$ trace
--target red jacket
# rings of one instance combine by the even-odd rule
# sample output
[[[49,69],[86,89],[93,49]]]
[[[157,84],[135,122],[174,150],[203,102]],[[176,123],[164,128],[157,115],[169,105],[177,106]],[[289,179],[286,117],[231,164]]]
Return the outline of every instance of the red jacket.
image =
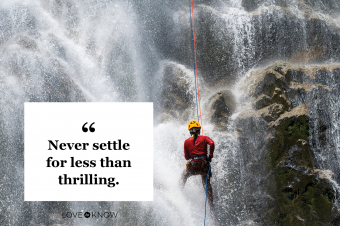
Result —
[[[207,155],[207,144],[211,145],[210,146],[210,151],[209,156],[212,157],[213,157],[214,147],[214,141],[209,138],[210,137],[199,135],[196,140],[194,145],[193,140],[195,139],[192,137],[188,138],[184,143],[184,155],[186,160],[188,160],[196,156],[203,155]]]

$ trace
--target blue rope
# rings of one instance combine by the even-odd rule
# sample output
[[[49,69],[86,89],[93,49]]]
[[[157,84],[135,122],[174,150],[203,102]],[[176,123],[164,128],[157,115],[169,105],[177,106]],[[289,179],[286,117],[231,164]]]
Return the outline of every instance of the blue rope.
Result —
[[[196,81],[197,81],[196,77],[197,77],[196,73],[195,54],[194,45],[193,28],[192,16],[191,5],[191,0],[189,0],[190,17],[191,29],[192,46],[193,56],[194,72],[195,80],[194,84],[195,83],[196,102],[197,112],[197,120],[199,123],[198,103],[198,97],[197,86]],[[209,176],[211,166],[209,161],[209,168],[208,173],[206,179],[206,191],[205,208],[204,225],[205,226],[206,216],[206,212],[207,194],[207,180]]]
[[[206,192],[205,207],[205,213],[204,222],[204,226],[205,226],[206,214],[206,210],[207,196],[207,180],[209,176],[211,166],[209,161],[208,160],[209,166],[209,168],[208,173],[206,179]]]
[[[192,44],[193,58],[194,69],[195,83],[196,99],[197,112],[197,116],[198,120],[197,121],[199,122],[198,105],[197,89],[196,78],[196,72],[195,67],[196,69],[195,60],[194,45],[193,28],[192,18],[191,3],[190,5],[191,1],[192,0],[189,0],[190,17],[191,29]]]

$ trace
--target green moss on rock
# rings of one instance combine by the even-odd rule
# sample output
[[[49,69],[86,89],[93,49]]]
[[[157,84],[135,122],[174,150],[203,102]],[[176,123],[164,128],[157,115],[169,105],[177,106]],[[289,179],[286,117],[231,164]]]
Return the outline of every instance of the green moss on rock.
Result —
[[[269,148],[269,156],[267,156],[268,163],[271,170],[281,161],[286,157],[289,150],[293,145],[297,144],[297,141],[300,139],[306,140],[309,135],[308,128],[308,118],[304,115],[290,118],[285,118],[280,121],[280,123],[275,129],[276,138],[272,142]]]
[[[263,95],[259,97],[253,105],[253,107],[257,110],[261,109],[270,105],[274,103],[273,102],[272,100],[269,96],[265,95]]]
[[[308,116],[304,115],[282,118],[276,125],[275,130],[275,137],[269,147],[267,158],[268,167],[272,172],[272,184],[266,188],[268,193],[276,199],[274,206],[270,211],[269,218],[270,225],[284,226],[303,225],[333,225],[330,223],[333,219],[332,210],[334,195],[333,190],[325,179],[319,179],[317,173],[313,172],[314,162],[309,145],[306,141],[309,135]]]
[[[281,89],[277,88],[276,87],[272,98],[273,102],[279,104],[283,105],[285,111],[286,109],[286,111],[290,110],[291,106],[291,102],[288,100],[287,99],[283,93],[282,93]]]
[[[284,80],[280,79],[277,78],[275,74],[271,73],[267,73],[265,76],[264,80],[258,83],[257,88],[256,86],[255,97],[257,98],[264,95],[271,97],[271,101],[274,103],[281,104],[283,105],[285,110],[290,110],[291,106],[291,102],[287,99],[285,95],[282,91],[288,88],[288,84]]]
[[[279,166],[274,174],[274,177],[276,185],[276,190],[272,191],[276,196],[276,202],[271,211],[271,220],[270,218],[271,225],[315,225],[331,225],[330,222],[332,219],[332,200],[334,197],[334,193],[329,187],[327,181],[323,180],[321,181],[317,179],[316,175],[311,172],[308,173],[283,166]]]

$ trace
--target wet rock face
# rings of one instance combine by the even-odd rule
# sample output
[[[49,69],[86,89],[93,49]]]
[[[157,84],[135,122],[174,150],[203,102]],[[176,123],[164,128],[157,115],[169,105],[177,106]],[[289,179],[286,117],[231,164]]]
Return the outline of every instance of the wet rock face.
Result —
[[[295,115],[284,114],[276,121],[274,125],[275,131],[275,137],[272,141],[272,144],[269,149],[268,163],[271,169],[275,167],[289,156],[290,148],[302,142],[298,140],[305,141],[309,135],[308,126],[308,122],[309,118],[304,115]],[[311,156],[307,156],[306,162],[312,162]],[[308,163],[305,167],[312,167],[314,164]],[[296,114],[302,114],[297,112]],[[299,161],[298,159],[293,161]],[[304,145],[307,146],[307,144]]]
[[[38,47],[36,43],[33,39],[29,38],[30,37],[21,36],[20,38],[19,36],[17,43],[23,48],[27,50],[36,51],[38,50]]]
[[[339,124],[338,115],[339,110],[340,82],[340,65],[323,66],[296,67],[283,64],[270,67],[263,81],[258,84],[256,88],[255,96],[261,95],[261,92],[272,94],[273,103],[286,104],[284,109],[289,112],[291,108],[295,108],[305,103],[310,114],[309,127],[310,132],[309,143],[317,160],[316,164],[318,168],[330,169],[332,172],[336,172],[340,172],[340,166],[336,158],[328,158],[329,155],[338,156],[337,146],[337,142],[334,138],[334,133],[338,133]],[[339,181],[340,175],[336,173],[333,178]],[[266,76],[271,73],[276,76]]]
[[[243,118],[237,118],[235,122],[237,126],[239,149],[238,147],[237,152],[241,162],[239,169],[242,173],[242,180],[240,189],[242,192],[239,202],[240,201],[243,205],[246,199],[247,205],[244,207],[246,212],[248,213],[246,219],[250,219],[257,223],[254,225],[265,225],[263,219],[268,215],[268,211],[273,200],[273,198],[267,194],[264,185],[264,181],[268,176],[268,170],[264,167],[266,163],[265,161],[266,157],[266,145],[268,141],[268,135],[270,135],[270,126],[260,117],[245,117]]]
[[[227,90],[221,90],[223,91],[219,91],[209,98],[208,103],[207,109],[210,121],[216,126],[220,128],[224,127],[226,130],[226,124],[227,126],[229,116],[231,116],[234,112],[236,107],[236,103],[235,98],[231,91]]]
[[[275,4],[267,3],[267,10],[259,10],[242,16],[239,20],[229,17],[212,8],[202,6],[197,10],[199,15],[197,21],[197,52],[199,69],[208,83],[213,83],[219,80],[228,79],[228,81],[234,80],[238,73],[243,73],[252,67],[267,63],[268,59],[280,59],[303,63],[314,62],[320,62],[332,58],[339,59],[340,55],[339,43],[340,44],[339,28],[330,25],[325,21],[318,18],[314,12],[308,17],[309,14],[302,8],[300,9],[302,14],[306,14],[307,19],[303,20],[293,13],[289,7],[286,7],[284,11],[278,11],[273,7]],[[243,1],[243,4],[250,9],[255,9],[257,6],[257,1]],[[235,45],[235,43],[243,44],[242,47]]]
[[[194,102],[193,103],[194,97],[185,73],[182,68],[177,65],[173,63],[168,63],[164,65],[163,80],[163,85],[161,89],[160,100],[160,104],[164,111],[172,116],[178,117],[179,115],[182,119],[186,119],[187,113],[188,115],[187,109],[193,106]]]
[[[335,192],[329,180],[320,180],[318,172],[314,170],[314,163],[313,154],[310,146],[306,140],[309,136],[309,116],[296,113],[292,116],[289,112],[282,116],[274,124],[275,134],[269,145],[267,155],[267,166],[271,171],[272,176],[266,187],[269,194],[276,199],[267,220],[272,224],[283,225],[300,225],[302,221],[307,225],[320,225],[329,223],[337,219],[337,215],[332,212],[333,204],[335,200]]]
[[[238,9],[239,13],[228,13],[226,7],[220,7],[220,2],[224,2],[228,5],[231,1],[204,0],[194,2],[196,43],[198,70],[207,83],[213,84],[222,80],[233,82],[241,75],[253,67],[257,67],[275,60],[283,60],[300,63],[319,63],[329,59],[338,60],[340,56],[340,30],[332,16],[337,17],[340,11],[340,3],[336,1],[320,0],[299,0],[295,1],[283,0],[278,1],[250,0],[242,0]],[[136,10],[140,16],[141,23],[145,31],[145,36],[153,40],[159,52],[166,58],[178,62],[191,68],[193,67],[192,59],[191,32],[188,2],[173,2],[169,3],[157,0],[149,3],[136,3]],[[147,12],[151,8],[155,9],[152,20]]]
[[[294,2],[297,7],[302,10],[310,10],[312,9],[321,12],[325,13],[330,13],[332,14],[340,11],[340,6],[339,2],[335,1],[323,0],[312,0],[314,1],[306,0],[299,0]],[[293,3],[292,2],[288,0],[282,0],[278,1],[272,0],[267,1],[263,0],[242,0],[242,5],[246,11],[253,11],[262,6],[265,5],[265,6],[272,5],[283,7],[286,7]]]
[[[256,110],[261,109],[272,104],[273,104],[273,100],[267,95],[264,94],[260,96],[256,101],[253,106]]]
[[[263,79],[254,86],[252,95],[254,112],[246,114],[240,114],[237,124],[240,132],[240,151],[245,152],[248,157],[256,154],[249,153],[251,146],[245,137],[250,138],[261,131],[254,131],[254,124],[261,130],[266,139],[254,139],[252,143],[256,143],[265,150],[257,152],[262,149],[254,150],[260,155],[264,155],[265,163],[258,165],[258,174],[254,173],[262,183],[255,190],[264,189],[273,198],[268,200],[265,195],[262,199],[266,201],[267,206],[262,208],[257,220],[267,225],[337,225],[340,220],[338,209],[334,206],[337,201],[337,191],[333,184],[332,180],[338,181],[340,165],[336,160],[328,158],[329,155],[338,156],[336,142],[332,137],[331,133],[337,131],[339,122],[336,115],[339,107],[339,91],[340,65],[299,67],[282,62],[278,62],[265,69],[258,76]],[[246,164],[245,171],[252,172],[252,161],[245,158]],[[333,172],[331,176],[322,176],[325,171]],[[260,123],[267,129],[260,129]]]
[[[59,225],[63,226],[72,224],[72,220],[65,218],[65,214],[70,211],[71,207],[69,203],[65,202],[58,202],[40,202],[39,207],[37,204],[30,202],[24,202],[21,207],[21,211],[22,215],[20,215],[18,221],[21,225],[25,225],[27,221],[28,222],[33,222],[38,225]],[[36,214],[31,213],[40,207]],[[64,214],[64,216],[61,215]]]
[[[310,170],[301,167],[299,170],[293,169],[286,166],[277,167],[271,178],[274,183],[268,185],[269,193],[276,195],[278,202],[276,202],[271,210],[271,223],[277,225],[333,225],[332,221],[336,220],[332,212],[332,199],[333,201],[335,196],[333,189],[331,189],[327,180],[318,178],[318,174]],[[280,189],[280,193],[276,191]]]
[[[26,89],[28,100],[31,102],[39,102],[43,101],[48,102],[86,102],[85,98],[81,90],[69,76],[64,71],[57,60],[51,63],[52,71],[42,73],[41,76],[43,81],[41,89],[32,90],[33,87],[29,86],[27,90]]]
[[[242,0],[242,7],[244,7],[244,9],[248,11],[252,11],[258,8],[261,2],[262,3],[265,1],[263,0]]]
[[[273,73],[268,72],[265,76],[264,80],[260,82],[259,83],[256,88],[255,93],[256,101],[253,105],[256,110],[258,110],[270,105],[274,103],[278,104],[282,107],[284,111],[289,110],[291,109],[292,105],[290,101],[286,98],[285,93],[286,88],[287,89],[288,85],[284,80],[280,79],[283,76],[280,74],[277,76]],[[276,116],[273,117],[279,116],[276,114],[280,114],[276,106],[276,110],[272,113]]]
[[[277,104],[275,103],[267,107],[261,111],[261,116],[265,121],[269,122],[276,121],[279,117],[279,116],[285,112],[284,107],[282,104]]]

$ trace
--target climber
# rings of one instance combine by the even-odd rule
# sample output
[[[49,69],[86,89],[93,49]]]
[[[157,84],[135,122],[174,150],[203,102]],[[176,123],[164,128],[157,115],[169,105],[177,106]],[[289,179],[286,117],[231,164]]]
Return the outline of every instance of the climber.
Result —
[[[210,182],[211,173],[211,169],[209,170],[209,165],[213,157],[214,147],[214,141],[210,139],[210,138],[206,136],[200,135],[201,126],[199,122],[195,120],[189,122],[188,127],[191,137],[184,141],[184,156],[186,160],[189,160],[186,165],[186,169],[182,172],[182,186],[184,186],[188,178],[193,175],[201,175],[204,190],[206,190],[206,180],[207,182],[207,191],[208,199],[210,206],[210,210],[213,211],[214,209],[212,188]],[[211,145],[210,146],[210,151],[208,156],[207,148],[207,144]],[[208,176],[208,171],[210,172]]]

